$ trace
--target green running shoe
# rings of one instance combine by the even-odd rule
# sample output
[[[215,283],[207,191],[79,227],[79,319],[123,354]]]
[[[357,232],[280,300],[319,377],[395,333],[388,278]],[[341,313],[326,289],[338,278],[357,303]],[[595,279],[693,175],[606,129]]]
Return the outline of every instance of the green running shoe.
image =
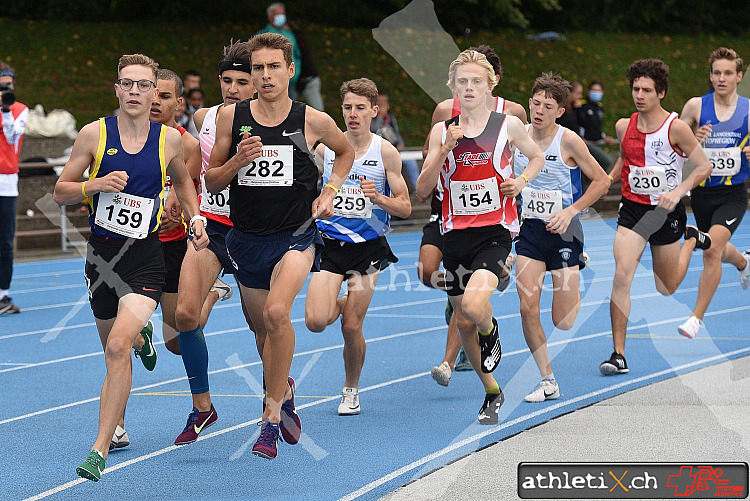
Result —
[[[76,468],[76,472],[78,476],[95,482],[99,481],[100,478],[105,467],[105,460],[99,451],[94,448],[83,463]]]
[[[153,371],[157,361],[157,353],[152,339],[154,327],[152,322],[150,319],[140,333],[144,339],[144,347],[140,350],[133,350],[136,357],[141,359],[144,367],[149,371]]]

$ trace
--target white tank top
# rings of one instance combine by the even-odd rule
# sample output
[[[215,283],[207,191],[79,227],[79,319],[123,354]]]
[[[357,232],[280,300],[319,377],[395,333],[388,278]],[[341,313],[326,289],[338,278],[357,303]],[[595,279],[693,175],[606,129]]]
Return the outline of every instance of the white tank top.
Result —
[[[211,152],[215,143],[216,131],[216,121],[218,110],[223,105],[215,105],[208,110],[204,118],[202,126],[199,134],[199,144],[201,151],[201,157],[202,165],[200,174],[201,188],[201,192],[199,196],[200,210],[203,216],[228,226],[233,226],[229,217],[230,212],[229,199],[229,186],[217,194],[212,194],[206,189],[204,176],[209,163]]]
[[[386,196],[391,196],[381,152],[382,138],[374,133],[368,149],[362,157],[355,159],[349,175],[343,184],[340,192],[334,199],[334,216],[328,219],[317,221],[318,228],[325,236],[353,243],[375,240],[390,230],[390,214],[363,195],[360,186],[361,180],[367,179],[374,181],[377,191]],[[335,156],[334,152],[326,147],[324,157],[323,184],[329,183]]]
[[[548,217],[551,213],[556,212],[571,205],[580,198],[582,191],[580,168],[576,166],[569,166],[564,161],[561,149],[561,141],[567,129],[558,125],[556,133],[548,148],[544,152],[545,161],[544,166],[539,175],[522,190],[522,217],[541,218]],[[514,154],[514,171],[516,177],[520,176],[529,163],[529,159],[517,148]],[[527,133],[532,125],[527,123],[526,127]]]

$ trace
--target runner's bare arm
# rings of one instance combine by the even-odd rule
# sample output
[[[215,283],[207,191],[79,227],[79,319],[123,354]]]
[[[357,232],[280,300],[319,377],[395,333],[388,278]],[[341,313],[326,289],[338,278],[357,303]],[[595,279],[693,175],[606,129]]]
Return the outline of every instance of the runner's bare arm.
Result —
[[[687,101],[680,115],[680,119],[688,125],[695,134],[696,138],[700,142],[704,141],[710,133],[711,129],[711,125],[706,125],[699,127],[700,116],[702,104],[702,100],[701,97],[693,97]]]
[[[432,115],[430,133],[432,129],[432,128],[436,123],[445,121],[451,118],[451,114],[453,103],[453,99],[447,99],[437,104]],[[422,158],[426,159],[429,147],[430,134],[428,132],[422,151]]]
[[[183,158],[182,140],[179,133],[174,129],[168,129],[166,135],[165,154],[167,162],[167,170],[172,181],[173,189],[188,220],[195,216],[200,214],[197,197],[193,182],[186,169]],[[208,246],[208,238],[202,221],[196,220],[190,229],[193,231],[193,245],[198,251]]]
[[[509,179],[500,184],[500,191],[507,197],[514,197],[518,195],[524,187],[536,177],[544,166],[544,155],[529,136],[525,127],[519,118],[514,116],[506,116],[507,124],[508,137],[511,143],[523,153],[529,160],[528,164],[524,170],[518,177]]]
[[[399,218],[407,218],[411,213],[411,205],[408,192],[408,188],[402,174],[402,164],[400,155],[396,148],[390,143],[384,139],[381,146],[381,155],[383,159],[387,181],[389,187],[391,192],[390,196],[377,192],[374,181],[370,180],[363,180],[361,184],[364,194],[370,198],[372,202],[377,204],[388,213]]]
[[[321,143],[315,148],[314,155],[315,162],[319,172],[322,176],[324,169],[324,156],[325,146]]]
[[[528,124],[527,115],[525,108],[520,104],[515,102],[506,100],[506,105],[505,114],[515,116],[521,120],[524,125]]]
[[[183,160],[182,141],[178,132],[174,129],[168,129],[166,136],[165,152],[167,164],[167,170],[172,181],[173,189],[187,217],[190,218],[195,215],[199,214],[197,197],[193,183],[187,172]]]
[[[229,158],[230,149],[232,141],[232,133],[235,105],[230,105],[220,109],[217,117],[216,134],[215,142],[212,150],[207,170],[204,178],[207,190],[213,193],[218,193],[228,186],[239,170],[260,156],[262,145],[259,136],[251,136],[245,132],[235,155]]]
[[[354,150],[332,118],[328,115],[308,107],[306,113],[305,121],[306,141],[314,143],[318,141],[333,151],[335,155],[334,162],[328,184],[334,186],[336,191],[329,186],[323,188],[319,196],[312,203],[312,216],[321,219],[327,219],[333,215],[333,201],[337,192],[349,174],[354,160]]]
[[[196,130],[200,131],[202,127],[204,120],[209,108],[202,108],[194,112],[193,120]]]
[[[612,169],[608,175],[613,183],[620,178],[623,165],[624,153],[622,149],[623,140],[629,124],[629,118],[621,118],[616,123],[615,129],[620,143],[620,150],[619,155]]]
[[[611,185],[611,181],[604,170],[591,154],[582,138],[572,131],[566,131],[563,137],[563,148],[571,152],[575,164],[579,166],[584,175],[592,181],[587,189],[573,205],[577,208],[579,212],[585,208],[590,206],[605,194]]]
[[[706,155],[692,131],[684,122],[678,121],[674,121],[669,131],[669,138],[671,143],[684,154],[688,156],[688,159],[696,166],[691,173],[674,191],[678,191],[680,197],[697,186],[703,181],[709,177],[711,173],[711,165]]]
[[[450,152],[454,148],[458,139],[463,136],[460,125],[451,124],[446,134],[446,140],[444,144],[442,138],[443,122],[439,122],[434,125],[430,134],[429,141],[429,152],[423,163],[422,169],[417,181],[417,196],[422,200],[426,200],[431,194],[437,184],[442,166]]]
[[[86,198],[100,192],[120,192],[126,185],[128,178],[127,172],[121,171],[116,171],[102,177],[81,182],[80,179],[87,167],[93,166],[99,139],[99,121],[90,123],[83,127],[75,141],[71,155],[64,168],[55,186],[53,197],[56,203],[60,206],[74,204],[80,202]]]

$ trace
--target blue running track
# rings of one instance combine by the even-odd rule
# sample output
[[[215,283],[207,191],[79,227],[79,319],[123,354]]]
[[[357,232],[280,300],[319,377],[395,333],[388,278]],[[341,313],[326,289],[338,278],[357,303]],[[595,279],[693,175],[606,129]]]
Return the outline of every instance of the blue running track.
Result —
[[[612,353],[609,314],[609,297],[614,269],[612,250],[615,220],[594,218],[583,222],[591,265],[582,272],[582,306],[574,330],[554,331],[550,317],[551,291],[542,295],[542,319],[563,398],[539,404],[527,404],[522,398],[538,384],[539,376],[523,337],[514,282],[504,294],[496,293],[492,299],[505,355],[495,374],[506,395],[499,426],[481,426],[475,421],[485,393],[474,373],[455,373],[448,388],[437,386],[428,373],[443,357],[447,329],[443,317],[446,295],[419,285],[415,269],[421,233],[391,233],[389,240],[400,262],[383,273],[364,325],[368,355],[360,383],[362,414],[343,418],[336,413],[344,377],[340,328],[338,322],[321,334],[311,334],[304,326],[305,287],[294,304],[292,316],[297,335],[291,372],[298,384],[297,402],[304,434],[299,445],[279,444],[279,457],[274,462],[258,458],[249,452],[259,431],[261,368],[253,339],[245,325],[237,294],[227,302],[217,304],[205,330],[210,354],[211,389],[219,420],[197,443],[179,448],[172,445],[192,407],[182,361],[158,343],[159,357],[155,372],[147,372],[134,360],[133,388],[125,418],[131,446],[111,453],[102,481],[93,483],[76,478],[75,467],[85,459],[97,431],[99,395],[105,372],[104,358],[88,304],[81,258],[16,264],[12,295],[22,314],[0,317],[0,446],[6,471],[0,486],[0,499],[268,499],[375,499],[460,457],[563,414],[659,380],[750,353],[750,336],[746,320],[750,306],[750,291],[742,291],[735,269],[725,265],[721,283],[706,316],[707,332],[690,341],[675,330],[693,308],[702,264],[701,252],[695,253],[685,280],[673,297],[661,297],[654,287],[649,250],[645,252],[632,287],[632,311],[627,345],[628,375],[601,377],[597,366]],[[731,241],[741,250],[750,248],[750,222],[747,217]],[[161,339],[161,325],[156,310],[157,338]]]

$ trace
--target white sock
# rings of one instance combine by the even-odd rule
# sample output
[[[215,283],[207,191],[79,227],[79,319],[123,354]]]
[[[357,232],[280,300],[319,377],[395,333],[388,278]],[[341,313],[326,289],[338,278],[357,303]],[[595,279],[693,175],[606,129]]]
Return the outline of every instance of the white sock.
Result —
[[[551,372],[550,374],[542,377],[542,380],[545,381],[554,382],[556,381],[553,373]]]
[[[0,300],[1,300],[7,296],[8,296],[9,292],[9,290],[7,289],[1,289],[0,292]]]

